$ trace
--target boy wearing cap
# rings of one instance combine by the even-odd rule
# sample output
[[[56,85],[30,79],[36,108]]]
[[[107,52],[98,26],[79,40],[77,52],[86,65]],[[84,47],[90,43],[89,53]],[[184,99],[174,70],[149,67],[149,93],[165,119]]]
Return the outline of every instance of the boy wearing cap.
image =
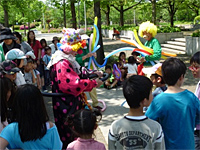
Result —
[[[159,94],[167,90],[167,87],[164,81],[162,76],[162,72],[161,69],[162,65],[163,64],[159,63],[150,68],[143,68],[142,71],[146,74],[151,74],[150,78],[154,86],[155,85],[156,87],[152,94],[153,94],[153,97],[155,97]]]
[[[20,71],[19,67],[18,69],[15,62],[14,64],[14,62],[9,60],[7,60],[3,61],[0,65],[0,71],[3,76],[10,79],[13,83],[16,78],[16,73]]]
[[[196,125],[200,123],[200,102],[196,96],[191,92],[186,89],[182,89],[181,87],[184,81],[184,77],[187,69],[185,64],[179,59],[175,58],[167,58],[162,65],[162,72],[163,78],[168,86],[166,91],[156,96],[153,100],[145,115],[151,119],[158,121],[161,125],[165,136],[165,141],[166,149],[195,149],[194,134],[194,129]]]
[[[25,57],[24,52],[18,49],[13,49],[11,50],[6,54],[5,59],[7,60],[11,60],[16,63],[16,64],[18,68],[22,68],[24,64],[24,60],[26,59],[26,55]],[[17,73],[17,76],[15,82],[17,86],[19,86],[25,84],[26,84],[24,77],[21,71]]]

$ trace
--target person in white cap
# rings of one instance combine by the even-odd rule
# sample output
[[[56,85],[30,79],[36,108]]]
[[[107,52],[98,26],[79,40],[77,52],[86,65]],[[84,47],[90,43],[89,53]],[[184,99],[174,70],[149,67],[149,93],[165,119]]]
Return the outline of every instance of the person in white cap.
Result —
[[[13,49],[9,51],[8,51],[6,55],[5,54],[5,59],[7,60],[11,60],[16,63],[16,64],[18,68],[22,68],[24,65],[26,57],[24,53],[24,52],[19,49]],[[19,86],[25,84],[26,84],[23,74],[20,70],[17,74],[17,76],[15,80],[16,85]]]
[[[167,90],[167,87],[164,81],[162,76],[162,72],[161,69],[162,65],[163,64],[159,63],[150,68],[143,68],[142,71],[146,74],[151,74],[150,78],[153,83],[153,85],[157,86],[156,87],[155,89],[152,93],[153,97],[155,97],[159,94]]]

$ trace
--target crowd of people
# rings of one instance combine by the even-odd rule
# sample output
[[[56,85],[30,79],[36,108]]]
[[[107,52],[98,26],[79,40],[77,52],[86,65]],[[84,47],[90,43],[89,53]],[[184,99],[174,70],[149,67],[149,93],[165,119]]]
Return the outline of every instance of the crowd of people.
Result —
[[[154,54],[150,56],[141,56],[137,52],[133,52],[126,62],[126,53],[120,52],[118,61],[114,64],[118,69],[118,74],[114,71],[112,66],[106,65],[105,72],[109,74],[110,78],[103,83],[99,78],[93,79],[89,79],[89,74],[96,74],[101,77],[102,71],[94,71],[86,69],[91,56],[96,57],[96,53],[90,53],[88,49],[89,37],[81,30],[69,29],[63,28],[63,38],[54,37],[51,44],[48,47],[46,39],[36,40],[34,31],[29,31],[27,35],[27,42],[23,41],[20,33],[14,32],[7,28],[0,28],[0,63],[1,108],[0,139],[0,149],[43,149],[66,149],[70,150],[91,149],[106,150],[105,145],[93,139],[94,130],[98,127],[98,122],[102,119],[101,108],[98,104],[96,88],[104,84],[104,87],[110,89],[119,85],[123,85],[123,94],[130,108],[128,114],[119,120],[115,120],[111,125],[108,137],[108,150],[120,149],[199,149],[200,117],[200,83],[198,83],[197,88],[194,94],[186,89],[181,89],[186,72],[186,65],[178,58],[169,58],[162,63],[158,63],[151,67],[145,67],[142,69],[138,66],[144,66],[149,65],[149,61],[156,61],[160,59],[161,55],[161,48],[159,42],[154,38],[156,34],[154,25],[152,30],[148,30],[142,23],[139,34],[148,41],[144,44],[153,49]],[[49,117],[45,106],[43,97],[41,92],[47,92],[50,86],[53,94],[60,94],[52,97],[52,103],[55,123],[49,121]],[[200,78],[200,51],[191,56],[190,62],[191,66],[189,68],[192,72],[194,78]],[[87,98],[84,92],[89,92],[92,100],[92,108],[87,102]],[[141,70],[146,76],[140,74]],[[156,88],[153,92],[153,84]]]

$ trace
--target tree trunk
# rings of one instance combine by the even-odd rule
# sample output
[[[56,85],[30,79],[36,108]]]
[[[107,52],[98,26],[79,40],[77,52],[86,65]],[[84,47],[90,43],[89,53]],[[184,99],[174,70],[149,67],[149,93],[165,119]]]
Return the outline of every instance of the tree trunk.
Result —
[[[74,29],[78,29],[77,28],[76,15],[74,1],[73,0],[71,2],[71,7],[72,21],[72,26]]]
[[[66,11],[65,4],[66,6],[65,1],[66,0],[63,0],[63,11],[64,19],[63,17],[64,21],[64,26],[66,29]]]
[[[4,25],[5,27],[9,27],[9,23],[8,14],[8,10],[7,1],[4,1],[4,8],[3,6],[4,12],[4,21],[5,21]]]
[[[156,0],[153,0],[151,1],[152,5],[152,21],[156,26]]]
[[[109,17],[110,11],[110,6],[108,4],[107,6],[106,19],[107,25],[110,25],[110,21]]]
[[[123,6],[120,6],[120,26],[124,26],[124,13]]]
[[[24,21],[24,34],[26,37],[26,23]],[[24,16],[24,11],[22,14],[23,18]]]
[[[97,51],[97,61],[100,65],[103,64],[104,60],[105,55],[104,57],[104,55],[103,44],[101,30],[101,19],[100,4],[100,0],[94,0],[94,12],[95,18],[97,15],[98,21],[97,25],[99,32],[99,38],[98,45],[100,45],[99,51],[98,49]]]
[[[173,21],[174,16],[173,12],[170,12],[170,26],[173,27],[174,25],[174,19]]]

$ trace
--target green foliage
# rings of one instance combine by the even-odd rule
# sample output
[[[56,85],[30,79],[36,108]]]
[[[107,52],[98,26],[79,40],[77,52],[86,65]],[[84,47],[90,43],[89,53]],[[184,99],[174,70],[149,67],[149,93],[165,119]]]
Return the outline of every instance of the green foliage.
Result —
[[[194,24],[200,24],[200,14],[198,17],[197,15],[194,19]]]
[[[118,56],[115,56],[113,55],[109,57],[107,61],[107,64],[105,65],[110,65],[112,67],[114,66],[112,65],[118,61]]]
[[[45,29],[41,30],[42,33],[58,33],[62,32],[62,29],[60,28],[55,29],[57,28],[50,28],[49,30],[47,29],[43,30]]]
[[[192,37],[200,37],[200,30],[195,30],[197,31],[193,32]]]
[[[22,25],[14,25],[14,30],[20,30],[20,26]]]
[[[128,30],[133,31],[135,28],[138,32],[139,26],[124,26],[122,27],[118,25],[109,25],[111,26],[102,25],[102,29],[114,30],[112,29],[115,28],[119,31],[124,30]],[[158,28],[157,32],[160,33],[166,33],[177,32],[181,32],[181,29],[178,27],[163,26],[162,27],[158,27]]]

